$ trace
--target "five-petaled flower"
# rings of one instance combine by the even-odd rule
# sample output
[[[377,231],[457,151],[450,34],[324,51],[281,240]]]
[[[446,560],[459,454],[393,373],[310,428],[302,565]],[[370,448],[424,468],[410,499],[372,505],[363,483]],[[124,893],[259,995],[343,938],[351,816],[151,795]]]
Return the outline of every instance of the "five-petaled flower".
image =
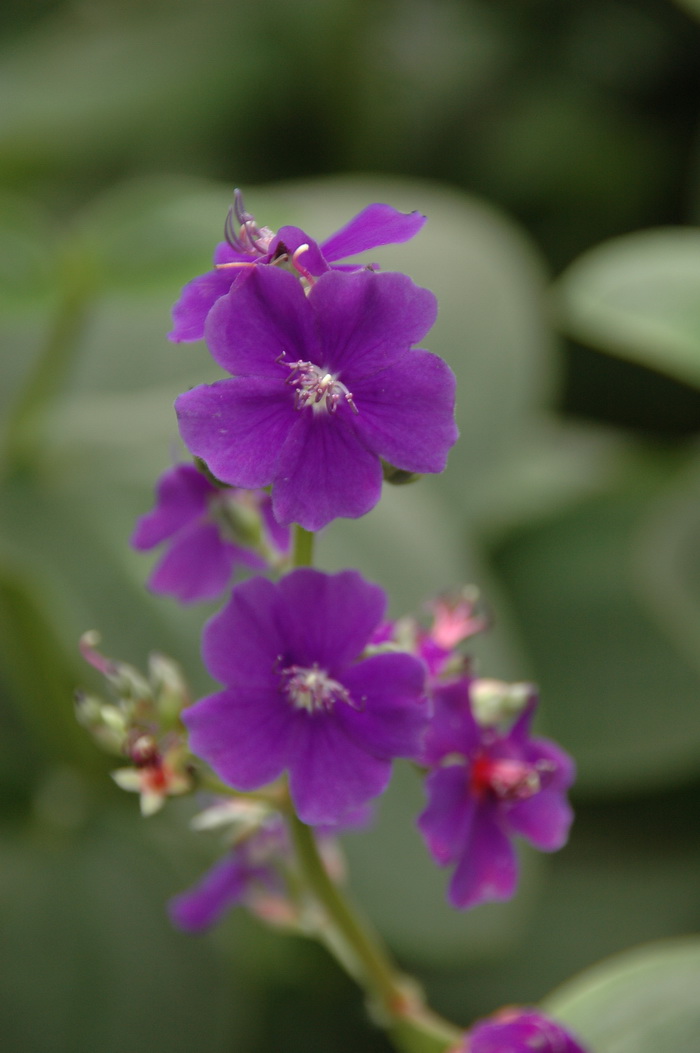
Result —
[[[240,191],[236,191],[234,205],[228,216],[225,229],[226,240],[217,246],[214,256],[215,269],[196,278],[186,285],[173,309],[174,330],[168,335],[175,343],[203,339],[206,317],[216,301],[228,292],[234,283],[244,277],[251,267],[289,260],[296,264],[302,274],[318,277],[330,269],[353,270],[363,269],[361,264],[339,264],[338,261],[383,245],[405,242],[417,234],[425,223],[425,217],[416,211],[404,214],[385,204],[372,204],[355,216],[342,228],[319,245],[301,229],[293,226],[284,226],[276,233],[266,227],[259,227],[252,215],[245,210]]]
[[[332,575],[301,567],[275,583],[259,577],[235,586],[229,604],[205,626],[202,655],[211,674],[226,685],[224,690],[202,700],[183,712],[192,750],[208,762],[223,781],[240,791],[257,789],[288,771],[291,797],[300,818],[307,824],[335,824],[384,790],[389,780],[392,757],[415,756],[426,720],[423,664],[411,656],[397,653],[360,657],[384,613],[386,598],[382,590],[351,570]]]
[[[476,1024],[467,1034],[463,1049],[465,1053],[586,1053],[585,1049],[562,1025],[535,1009],[511,1007],[503,1010],[493,1016]]]
[[[455,907],[466,909],[486,901],[508,899],[514,894],[517,881],[517,858],[510,839],[518,834],[543,851],[554,851],[565,843],[573,814],[565,795],[575,776],[572,759],[552,741],[530,737],[530,726],[536,705],[534,694],[510,728],[478,724],[470,697],[470,680],[465,676],[434,690],[435,711],[426,738],[424,761],[432,770],[426,782],[429,803],[417,822],[433,856],[440,865],[457,864],[449,888],[449,900]]]
[[[152,572],[148,584],[153,591],[171,595],[186,603],[216,598],[225,590],[238,566],[259,570],[266,568],[267,561],[263,553],[273,555],[285,552],[289,546],[289,531],[277,523],[272,515],[270,497],[259,491],[246,491],[216,486],[193,465],[181,464],[166,471],[158,482],[156,507],[139,520],[131,539],[132,547],[144,551],[167,542],[166,551]]]
[[[437,355],[412,347],[432,326],[437,311],[434,295],[398,273],[324,273],[306,294],[295,276],[272,267],[256,268],[213,307],[207,321],[207,342],[215,360],[234,376],[190,390],[175,401],[181,433],[190,451],[204,460],[217,478],[236,487],[253,488],[272,486],[273,513],[281,524],[297,523],[316,532],[338,516],[357,518],[370,510],[381,498],[382,458],[398,468],[420,473],[441,472],[458,434],[454,419],[454,374]]]

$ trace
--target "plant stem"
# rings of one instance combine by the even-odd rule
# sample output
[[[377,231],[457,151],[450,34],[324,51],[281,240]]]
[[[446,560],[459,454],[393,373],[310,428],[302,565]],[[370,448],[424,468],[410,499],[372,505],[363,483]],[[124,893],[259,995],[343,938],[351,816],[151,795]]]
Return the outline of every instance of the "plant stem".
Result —
[[[293,567],[311,566],[313,562],[313,555],[314,533],[306,530],[298,524],[294,525]]]

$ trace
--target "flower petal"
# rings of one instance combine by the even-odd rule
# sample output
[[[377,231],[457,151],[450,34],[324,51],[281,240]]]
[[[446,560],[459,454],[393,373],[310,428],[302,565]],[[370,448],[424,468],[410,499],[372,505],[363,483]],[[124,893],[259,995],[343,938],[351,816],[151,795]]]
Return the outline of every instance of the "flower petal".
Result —
[[[233,283],[242,273],[242,268],[224,268],[213,270],[192,280],[184,288],[172,311],[174,328],[168,336],[172,342],[196,341],[203,338],[207,315],[217,300],[228,293]],[[234,251],[226,242],[217,245],[214,255],[214,263],[250,262],[250,258]]]
[[[272,497],[274,514],[281,524],[298,523],[307,530],[318,531],[337,517],[357,518],[367,513],[381,499],[382,473],[379,458],[368,451],[344,419],[351,411],[342,407],[334,414],[303,409],[292,427],[280,452],[275,474]]]
[[[417,822],[429,850],[437,862],[442,865],[454,862],[468,849],[470,834],[476,810],[475,798],[468,792],[465,765],[457,764],[434,770],[425,781],[429,804],[419,817]]]
[[[320,367],[341,375],[340,379],[352,389],[355,378],[372,374],[395,361],[426,334],[434,322],[437,312],[437,300],[430,291],[415,285],[407,276],[397,273],[375,273],[366,270],[347,274],[335,270],[325,274],[316,282],[308,296],[308,303],[317,316],[322,341],[318,358],[311,359]]]
[[[556,851],[566,843],[570,826],[573,819],[573,810],[563,794],[554,790],[545,789],[529,798],[518,802],[508,809],[505,818],[509,830],[524,837],[542,851]]]
[[[229,484],[251,489],[269,485],[273,480],[279,450],[295,421],[292,395],[285,383],[273,384],[267,379],[242,378],[221,380],[211,385],[201,385],[179,396],[175,403],[181,435],[191,452],[205,460],[210,469],[216,477]]]
[[[298,255],[298,262],[304,269],[315,276],[319,276],[330,269],[317,243],[298,227],[290,226],[281,227],[270,246],[270,255],[272,259],[283,247],[291,258],[302,245],[307,246],[306,250]]]
[[[148,585],[155,592],[172,595],[184,603],[214,599],[222,593],[230,581],[236,556],[236,547],[221,540],[217,526],[210,523],[195,523],[192,527],[183,531],[175,538],[149,578]]]
[[[358,412],[356,427],[365,444],[397,468],[417,472],[441,472],[445,468],[448,452],[459,437],[454,415],[456,381],[453,373],[442,359],[425,350],[411,350],[395,363],[372,376],[353,381],[351,389]]]
[[[433,702],[434,710],[426,737],[423,762],[428,765],[437,764],[451,753],[462,754],[465,758],[470,756],[480,747],[483,734],[473,717],[470,704],[469,688],[470,680],[467,676],[438,686],[433,691]]]
[[[405,242],[419,233],[427,218],[416,211],[406,214],[400,212],[386,204],[376,203],[365,208],[338,231],[321,244],[321,250],[327,261],[333,262],[383,245]]]
[[[420,741],[428,719],[427,702],[424,697],[425,671],[420,661],[407,654],[380,654],[364,660],[343,673],[342,682],[349,692],[356,708],[339,704],[336,708],[337,718],[351,738],[364,748],[378,756],[415,757],[420,748]]]
[[[231,907],[241,901],[245,892],[249,874],[235,854],[231,853],[220,860],[210,869],[196,885],[171,899],[168,905],[168,911],[174,924],[185,931],[198,932],[210,927]]]
[[[277,669],[279,657],[287,654],[288,646],[280,627],[278,588],[266,578],[256,577],[237,585],[233,590],[229,603],[208,621],[203,631],[202,652],[205,665],[212,676],[225,684],[253,686],[275,693],[278,683]]]
[[[471,836],[450,883],[448,895],[451,903],[457,908],[468,909],[486,901],[510,899],[516,890],[518,872],[516,855],[511,843],[498,824],[494,806],[483,803],[477,808],[472,825]]]
[[[216,488],[193,465],[181,464],[170,469],[163,474],[157,484],[156,506],[152,511],[139,519],[131,539],[131,546],[142,551],[150,549],[176,533],[182,528],[205,513],[209,497],[216,492]]]

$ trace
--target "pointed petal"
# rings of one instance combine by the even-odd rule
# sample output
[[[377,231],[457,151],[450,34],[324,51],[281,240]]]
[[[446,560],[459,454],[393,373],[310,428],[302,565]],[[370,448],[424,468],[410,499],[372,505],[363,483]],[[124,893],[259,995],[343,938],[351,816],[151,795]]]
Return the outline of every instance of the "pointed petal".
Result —
[[[508,809],[505,820],[510,831],[525,838],[542,851],[556,851],[566,843],[570,826],[573,819],[573,811],[563,794],[554,790],[546,789],[525,800],[518,802]]]
[[[386,606],[386,596],[381,588],[364,580],[357,571],[345,571],[332,575],[308,568],[300,568],[279,580],[278,589],[282,604],[280,612],[280,626],[290,654],[297,665],[309,665],[316,662],[333,676],[339,675],[363,650],[376,627],[383,618]]]
[[[349,409],[341,406],[335,414],[305,410],[300,413],[279,454],[273,486],[273,512],[281,524],[299,523],[307,530],[318,531],[337,517],[357,518],[367,513],[381,497],[382,473],[379,458],[368,451],[343,418],[351,413]]]
[[[210,385],[201,385],[179,396],[175,403],[181,435],[191,452],[204,460],[217,478],[232,485],[248,488],[264,487],[272,483],[280,448],[295,420],[292,395],[285,383],[274,384],[267,379],[241,378],[222,380]]]
[[[183,531],[175,538],[149,578],[148,585],[155,592],[172,595],[185,604],[217,598],[228,585],[233,572],[236,550],[234,546],[223,541],[216,526],[210,523],[197,523],[192,527]]]
[[[291,226],[286,226],[279,229],[277,236],[270,245],[270,256],[273,257],[283,246],[287,251],[290,257],[303,245],[307,246],[306,250],[298,255],[299,264],[307,271],[316,277],[329,270],[329,266],[315,241],[300,228]]]
[[[437,312],[437,301],[430,291],[417,286],[404,274],[387,272],[379,274],[365,270],[348,274],[336,271],[325,274],[316,282],[308,296],[308,302],[317,317],[322,343],[316,364],[334,373],[340,372],[340,379],[352,389],[355,378],[372,374],[397,360],[409,347],[422,339],[434,322]]]
[[[205,333],[208,346],[215,360],[227,371],[238,376],[263,376],[284,382],[288,375],[288,368],[278,361],[281,356],[289,362],[312,360],[317,343],[314,318],[299,280],[289,273],[273,266],[257,265],[236,285],[227,296],[219,300],[209,313]]]
[[[407,654],[381,654],[369,658],[346,670],[342,677],[343,685],[349,690],[355,708],[340,704],[336,706],[337,717],[349,736],[360,745],[377,756],[392,757],[415,757],[419,751],[421,737],[427,723],[428,715],[427,702],[424,697],[425,671],[420,661]]]
[[[332,262],[384,245],[404,242],[415,236],[425,223],[426,217],[416,211],[406,214],[400,212],[388,205],[377,203],[367,207],[354,217],[343,227],[321,244],[321,250],[327,261]]]
[[[215,269],[194,279],[186,285],[172,310],[174,328],[168,335],[172,342],[183,342],[203,339],[206,319],[209,312],[217,300],[229,292],[232,285],[241,274],[241,268],[231,268]],[[214,264],[234,262],[250,262],[250,258],[235,252],[226,242],[218,244],[214,254]]]
[[[383,792],[387,785],[391,774],[391,765],[389,761],[374,757],[348,739],[331,714],[301,714],[306,720],[304,735],[300,734],[294,756],[290,761],[290,791],[297,812],[302,821],[310,825],[338,823],[347,814]]]
[[[131,545],[141,551],[150,549],[176,533],[182,528],[205,513],[209,498],[217,489],[193,465],[181,464],[170,469],[163,474],[157,484],[156,505],[152,511],[139,519],[131,539]]]
[[[223,683],[235,685],[242,684],[275,693],[279,682],[278,676],[279,656],[285,656],[289,647],[280,627],[278,587],[265,578],[256,577],[237,585],[233,590],[229,603],[208,621],[204,629],[202,641],[202,652],[205,665],[212,676]]]
[[[468,849],[471,829],[476,809],[474,797],[468,792],[466,769],[464,765],[453,765],[433,771],[426,780],[426,789],[429,804],[419,817],[417,822],[429,850],[437,862],[442,865],[454,862]]]
[[[469,842],[451,880],[448,895],[451,903],[458,908],[467,909],[487,901],[509,899],[514,895],[518,876],[517,859],[511,843],[498,824],[495,808],[483,802],[476,810]]]
[[[398,468],[416,472],[439,472],[445,469],[448,452],[457,440],[458,432],[454,418],[456,380],[453,373],[442,359],[426,351],[413,349],[391,366],[374,375],[353,382],[351,390],[358,412],[356,427],[366,445]]]
[[[229,854],[219,861],[205,874],[196,885],[171,899],[168,905],[168,912],[174,924],[187,931],[198,932],[208,928],[219,920],[225,911],[239,902],[245,893],[248,875],[245,868],[234,854]]]

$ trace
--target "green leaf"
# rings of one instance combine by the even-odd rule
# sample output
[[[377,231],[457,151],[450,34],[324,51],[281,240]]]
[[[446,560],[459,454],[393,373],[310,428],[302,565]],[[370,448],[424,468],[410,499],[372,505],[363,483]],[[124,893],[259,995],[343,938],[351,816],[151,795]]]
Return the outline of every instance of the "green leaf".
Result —
[[[596,1053],[659,1053],[663,1051],[680,1051],[694,1053],[700,1052],[700,940],[695,937],[682,940],[661,942],[627,952],[585,972],[549,997],[543,1005],[546,1010],[577,1031]]]
[[[563,330],[578,341],[660,371],[689,384],[700,386],[700,228],[668,228],[644,231],[618,238],[592,250],[573,263],[555,286],[556,307]]]

